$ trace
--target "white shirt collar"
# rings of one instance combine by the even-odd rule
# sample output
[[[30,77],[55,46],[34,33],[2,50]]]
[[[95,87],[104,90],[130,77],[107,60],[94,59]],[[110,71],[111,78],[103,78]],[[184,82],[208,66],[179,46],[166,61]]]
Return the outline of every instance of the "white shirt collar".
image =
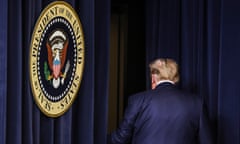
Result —
[[[168,83],[174,84],[174,82],[170,80],[160,80],[159,83],[158,81],[156,85],[158,85],[165,82],[170,82]]]

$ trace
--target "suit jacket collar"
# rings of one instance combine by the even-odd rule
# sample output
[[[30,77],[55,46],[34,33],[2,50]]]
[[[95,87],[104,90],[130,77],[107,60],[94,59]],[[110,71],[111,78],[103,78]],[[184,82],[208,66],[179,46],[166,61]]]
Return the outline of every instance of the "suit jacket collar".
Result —
[[[173,87],[176,85],[170,82],[166,82],[168,81],[164,82],[163,82],[157,85],[155,89],[157,89],[161,87],[169,87],[167,86]]]

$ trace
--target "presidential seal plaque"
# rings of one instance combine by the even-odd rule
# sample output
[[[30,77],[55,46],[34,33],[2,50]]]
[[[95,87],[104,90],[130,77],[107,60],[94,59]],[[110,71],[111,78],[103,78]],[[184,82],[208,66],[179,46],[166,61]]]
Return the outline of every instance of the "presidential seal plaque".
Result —
[[[50,117],[57,117],[62,115],[69,109],[77,95],[81,83],[84,65],[84,36],[82,27],[81,22],[77,14],[73,8],[67,3],[62,1],[58,1],[50,4],[43,10],[36,23],[33,31],[32,36],[30,47],[29,65],[30,75],[30,79],[31,87],[34,99],[36,103],[42,112],[46,115]]]

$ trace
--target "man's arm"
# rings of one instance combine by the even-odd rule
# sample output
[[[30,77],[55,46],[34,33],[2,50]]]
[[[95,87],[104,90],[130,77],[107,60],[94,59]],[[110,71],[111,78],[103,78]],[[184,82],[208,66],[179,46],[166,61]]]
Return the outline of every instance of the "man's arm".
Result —
[[[108,143],[111,144],[127,144],[130,140],[132,136],[134,127],[134,124],[137,117],[138,113],[140,109],[141,101],[139,101],[139,99],[138,95],[133,95],[135,96],[131,96],[128,101],[128,105],[125,111],[124,117],[123,120],[117,130],[113,132],[113,133],[109,135],[108,139]]]

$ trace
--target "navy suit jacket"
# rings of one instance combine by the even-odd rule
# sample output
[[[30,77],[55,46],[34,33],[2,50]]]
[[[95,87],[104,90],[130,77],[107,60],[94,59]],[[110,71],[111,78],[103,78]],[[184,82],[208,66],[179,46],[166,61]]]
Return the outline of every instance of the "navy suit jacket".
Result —
[[[115,144],[127,144],[129,141],[133,144],[212,144],[212,140],[210,134],[207,118],[203,109],[201,100],[196,96],[181,92],[172,84],[167,82],[159,84],[154,90],[152,90],[136,94],[130,97],[128,103],[123,120],[119,128],[110,135],[108,143]]]

